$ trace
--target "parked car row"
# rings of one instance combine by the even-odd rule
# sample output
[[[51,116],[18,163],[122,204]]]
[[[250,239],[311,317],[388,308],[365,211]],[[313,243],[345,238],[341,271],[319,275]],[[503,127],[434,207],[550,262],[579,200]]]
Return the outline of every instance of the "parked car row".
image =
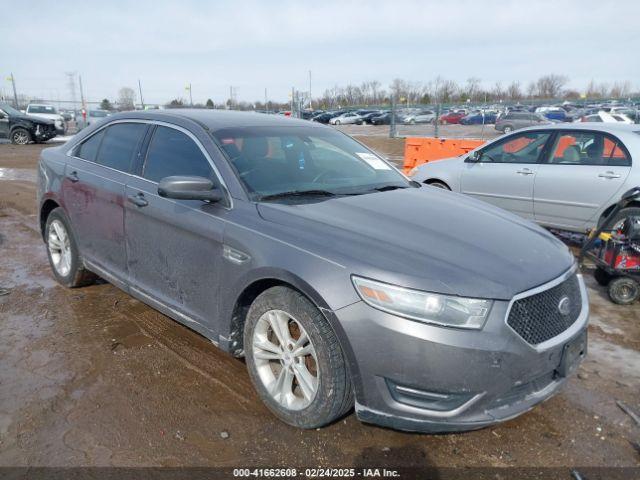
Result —
[[[428,124],[437,121],[442,124],[483,125],[495,125],[496,130],[507,133],[517,129],[535,125],[557,122],[612,122],[635,123],[638,105],[592,104],[580,106],[568,102],[558,105],[543,105],[533,106],[520,104],[510,105],[489,105],[472,109],[462,106],[443,109],[438,116],[434,108],[397,108],[395,115],[395,123],[408,125],[417,124]],[[332,111],[303,111],[301,117],[315,122],[335,125],[356,124],[387,125],[391,122],[390,110],[376,109],[343,109]]]

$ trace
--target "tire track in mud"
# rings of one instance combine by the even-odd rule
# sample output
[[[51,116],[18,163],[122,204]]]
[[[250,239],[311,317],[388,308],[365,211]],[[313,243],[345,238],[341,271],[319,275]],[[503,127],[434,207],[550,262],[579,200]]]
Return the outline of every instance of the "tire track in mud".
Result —
[[[145,307],[145,311],[138,313],[125,315],[135,322],[142,332],[172,354],[185,366],[201,375],[227,392],[239,402],[238,407],[248,411],[257,407],[260,403],[247,374],[244,363],[221,351],[205,338],[192,331],[186,331],[186,328],[160,313],[153,310],[149,307]]]

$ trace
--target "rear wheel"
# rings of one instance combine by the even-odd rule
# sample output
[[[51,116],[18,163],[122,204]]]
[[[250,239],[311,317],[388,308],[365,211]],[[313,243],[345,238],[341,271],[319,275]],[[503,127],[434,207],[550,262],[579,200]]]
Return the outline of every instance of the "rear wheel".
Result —
[[[508,125],[503,128],[503,133],[507,134],[513,131],[513,127]]]
[[[32,139],[29,131],[23,128],[18,127],[14,129],[11,133],[10,140],[11,138],[11,143],[19,145],[24,145],[30,143]]]
[[[640,207],[628,207],[620,210],[612,220],[610,223],[611,227],[611,230],[616,230],[622,227],[623,222],[626,218],[633,217],[640,217]],[[601,218],[598,223],[599,228],[605,220],[605,218]]]
[[[65,213],[61,208],[56,208],[48,216],[45,229],[45,239],[47,246],[47,253],[52,270],[57,281],[63,285],[71,288],[83,286],[92,283],[96,278],[94,274],[84,268],[81,261],[76,241]]]
[[[640,299],[640,285],[633,278],[627,277],[618,277],[611,280],[609,284],[608,291],[609,297],[614,303],[622,305],[629,305]]]
[[[335,333],[319,310],[306,297],[294,290],[281,285],[267,290],[257,297],[249,309],[245,326],[244,343],[247,366],[252,381],[259,395],[268,408],[285,423],[301,428],[316,428],[327,424],[346,413],[353,405],[353,396],[351,382],[344,356]]]

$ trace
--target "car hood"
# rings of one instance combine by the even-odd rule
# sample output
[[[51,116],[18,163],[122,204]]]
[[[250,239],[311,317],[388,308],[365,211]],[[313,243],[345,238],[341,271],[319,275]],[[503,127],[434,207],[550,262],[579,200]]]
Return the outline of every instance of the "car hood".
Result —
[[[472,297],[508,300],[516,294],[543,284],[561,275],[573,266],[574,258],[566,246],[546,231],[534,224],[488,204],[448,191],[424,187],[405,189],[354,196],[336,197],[310,202],[290,204],[278,203],[260,203],[257,207],[262,219],[277,224],[282,240],[345,266],[350,273],[421,290]]]
[[[54,125],[55,123],[54,121],[49,119],[33,115],[22,114],[20,115],[11,115],[12,119],[17,120],[24,120],[29,121],[35,124],[50,125]]]
[[[26,116],[52,120],[54,121],[57,120],[63,120],[62,116],[58,114],[50,114],[34,113],[30,113]]]

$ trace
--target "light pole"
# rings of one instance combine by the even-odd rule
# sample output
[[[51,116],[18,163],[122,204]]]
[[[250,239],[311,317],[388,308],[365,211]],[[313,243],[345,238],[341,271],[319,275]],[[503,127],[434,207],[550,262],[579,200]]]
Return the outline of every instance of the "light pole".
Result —
[[[142,92],[141,83],[140,79],[138,79],[139,90],[140,98],[142,109],[143,111],[145,108],[145,106]]]
[[[312,73],[310,69],[309,71],[309,107],[311,111],[313,111],[312,102],[312,91],[311,87],[312,81]]]
[[[15,79],[13,73],[11,73],[10,78],[10,79],[12,83],[13,93],[15,105],[16,109],[19,109],[17,93],[15,82]]]

